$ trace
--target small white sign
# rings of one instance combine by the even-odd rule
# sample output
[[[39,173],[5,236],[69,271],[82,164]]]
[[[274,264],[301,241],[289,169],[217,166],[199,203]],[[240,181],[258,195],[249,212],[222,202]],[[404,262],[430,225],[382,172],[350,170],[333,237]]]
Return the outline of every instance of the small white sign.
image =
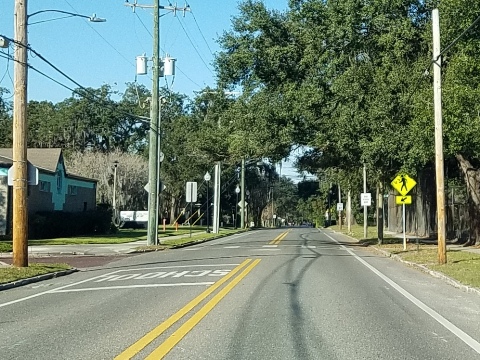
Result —
[[[242,203],[241,200],[238,204],[239,207],[242,208]],[[245,206],[248,206],[248,202],[244,201],[246,202],[244,202]]]
[[[148,222],[148,211],[120,211],[120,219],[123,221],[131,221],[144,222]]]
[[[361,196],[361,206],[371,206],[371,193],[362,193]]]
[[[344,209],[343,203],[337,203],[337,211],[343,211]]]
[[[27,162],[27,184],[30,185],[38,185],[39,173],[38,169],[34,165],[29,162]],[[8,169],[7,176],[7,182],[8,186],[13,186],[13,178],[14,166],[12,166]]]
[[[186,202],[190,203],[192,202],[196,202],[197,200],[197,182],[187,182],[186,185]]]

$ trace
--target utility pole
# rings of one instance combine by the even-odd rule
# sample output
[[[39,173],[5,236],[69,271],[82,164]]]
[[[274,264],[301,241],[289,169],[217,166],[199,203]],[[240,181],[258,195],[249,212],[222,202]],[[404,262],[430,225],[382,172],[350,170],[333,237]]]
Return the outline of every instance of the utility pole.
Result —
[[[113,210],[113,216],[115,222],[117,217],[116,200],[116,192],[117,174],[117,167],[119,162],[117,161],[115,161],[113,162],[114,166],[114,174],[113,193],[113,202],[112,206]]]
[[[241,205],[240,204],[241,211],[241,224],[240,228],[245,230],[245,158],[242,158],[241,167],[241,186],[240,184],[241,190],[241,201],[240,199]],[[235,205],[238,206],[238,204]]]
[[[275,227],[275,220],[276,220],[274,212],[274,184],[272,181],[271,194],[271,201],[272,219],[272,227]]]
[[[14,36],[15,42],[14,65],[14,98],[13,121],[13,223],[13,265],[16,267],[28,267],[28,201],[27,164],[27,116],[26,112],[27,106],[27,46],[28,42],[27,37],[27,0],[15,0],[15,32]]]
[[[447,261],[446,246],[446,231],[445,208],[444,173],[443,142],[442,115],[441,74],[442,58],[441,53],[439,15],[438,9],[432,9],[432,16],[433,50],[434,82],[434,106],[435,128],[435,157],[436,179],[437,222],[438,236],[438,260],[439,264],[445,264]]]
[[[368,223],[367,225],[368,217],[368,207],[366,206],[364,206],[364,239],[367,239],[367,229]],[[363,187],[364,193],[367,193],[366,171],[366,165],[364,162],[363,167]]]
[[[347,194],[346,218],[347,224],[347,230],[349,234],[351,231],[351,191],[349,190]]]
[[[131,4],[127,2],[125,5],[131,7],[135,13],[136,7],[145,8],[152,8],[154,16],[153,43],[153,76],[150,119],[149,146],[149,187],[148,212],[147,245],[156,245],[158,238],[158,205],[160,189],[159,180],[160,164],[159,166],[160,142],[161,144],[160,133],[161,115],[159,109],[159,79],[161,75],[160,46],[160,10],[168,10],[176,14],[177,11],[189,11],[191,7],[187,6],[181,8],[174,6],[162,6],[159,4],[160,0],[154,0],[153,5],[140,5],[136,3]]]
[[[158,149],[160,145],[159,132],[160,121],[159,106],[159,74],[160,30],[160,12],[159,0],[154,0],[154,20],[153,43],[153,78],[152,91],[150,125],[149,139],[150,143],[149,150],[149,188],[148,211],[148,222],[147,245],[156,245],[158,236],[157,220],[158,216],[157,209],[158,195],[157,191],[158,169]]]
[[[341,188],[339,183],[338,186],[338,202],[339,204],[342,203],[341,192]],[[341,231],[342,229],[342,210],[339,210],[339,225]]]

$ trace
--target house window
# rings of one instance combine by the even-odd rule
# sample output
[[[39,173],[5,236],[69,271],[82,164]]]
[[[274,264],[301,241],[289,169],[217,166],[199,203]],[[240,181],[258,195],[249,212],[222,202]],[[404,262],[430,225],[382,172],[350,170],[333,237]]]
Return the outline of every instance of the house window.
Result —
[[[62,189],[62,172],[59,170],[56,175],[57,175],[57,192],[60,193],[61,193]]]
[[[39,190],[42,192],[50,192],[51,190],[51,183],[47,181],[39,181]]]
[[[68,188],[68,194],[71,195],[77,195],[77,186],[69,185]]]

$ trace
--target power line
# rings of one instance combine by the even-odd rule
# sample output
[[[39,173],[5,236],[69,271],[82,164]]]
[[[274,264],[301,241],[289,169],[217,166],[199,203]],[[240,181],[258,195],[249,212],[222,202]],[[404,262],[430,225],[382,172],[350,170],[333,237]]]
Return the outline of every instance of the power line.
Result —
[[[151,37],[153,38],[153,35],[152,34],[141,19],[138,15],[138,13],[136,12],[133,13],[135,14],[137,19],[138,19],[144,28],[150,36]]]
[[[17,44],[18,46],[22,46],[36,55],[42,60],[52,67],[55,70],[79,87],[82,90],[86,93],[91,96],[91,98],[87,97],[84,93],[82,93],[77,89],[72,89],[66,85],[54,79],[30,65],[28,64],[23,64],[58,84],[70,90],[80,96],[92,102],[97,102],[102,105],[107,106],[118,112],[120,114],[125,116],[132,117],[138,120],[145,122],[150,122],[145,120],[147,118],[140,116],[136,115],[117,108],[112,108],[110,104],[87,88],[83,86],[59,69],[49,61],[40,54],[27,45],[27,46],[13,39],[3,36],[13,43]],[[17,62],[22,63],[17,60],[15,60],[10,54],[10,58]]]
[[[208,66],[200,53],[190,37],[182,23],[180,19],[178,17],[178,20],[184,32],[191,44],[200,59],[213,76],[214,75],[212,71],[209,66]]]
[[[118,50],[107,40],[88,22],[86,22],[86,23],[98,36],[118,54],[127,62],[132,66],[135,67],[135,64],[128,59]],[[77,13],[79,12],[66,0],[64,1]]]
[[[195,16],[193,12],[194,11],[190,11],[193,17],[198,29],[210,52],[213,56],[213,52],[210,47],[201,29],[200,28]]]
[[[436,61],[447,51],[457,43],[460,39],[480,21],[480,17],[479,15],[467,29],[466,29],[458,36],[448,45],[442,50],[438,56],[434,61]]]
[[[1,84],[7,74],[9,70],[10,59],[10,47],[8,47],[8,53],[6,55],[8,56],[6,57],[9,61],[7,61],[7,66],[5,72],[0,80],[0,84]],[[4,53],[2,50],[0,53]]]

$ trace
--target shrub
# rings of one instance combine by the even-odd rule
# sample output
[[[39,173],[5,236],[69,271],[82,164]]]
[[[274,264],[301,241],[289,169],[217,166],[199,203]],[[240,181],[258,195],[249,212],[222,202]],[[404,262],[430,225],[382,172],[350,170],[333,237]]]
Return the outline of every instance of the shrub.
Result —
[[[108,234],[112,232],[111,219],[112,215],[110,211],[99,209],[82,212],[74,212],[74,213],[59,211],[39,212],[29,217],[29,238],[36,239],[67,237],[90,235]]]

